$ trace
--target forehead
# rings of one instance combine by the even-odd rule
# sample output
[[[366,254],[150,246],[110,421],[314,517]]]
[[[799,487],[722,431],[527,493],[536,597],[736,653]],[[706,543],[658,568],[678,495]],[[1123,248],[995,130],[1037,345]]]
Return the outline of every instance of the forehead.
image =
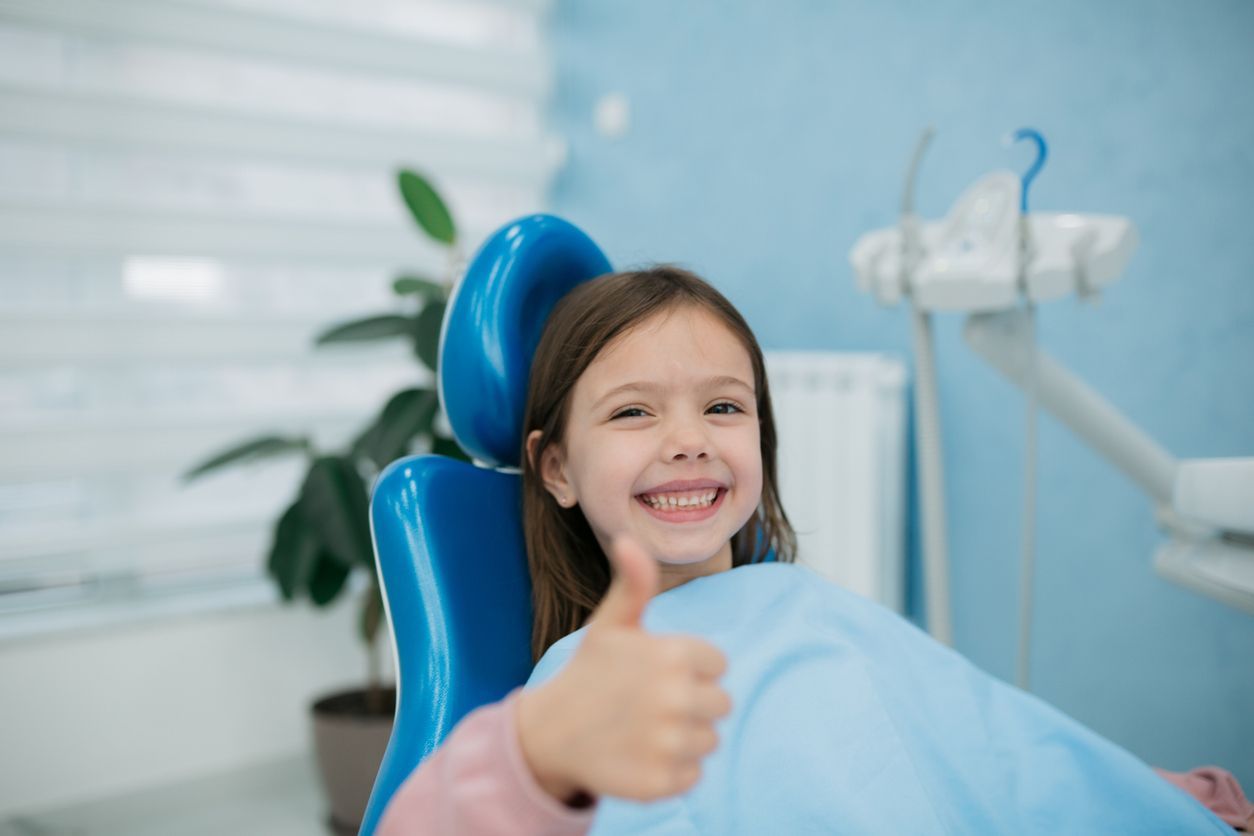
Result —
[[[685,306],[660,312],[639,323],[617,337],[599,353],[578,381],[576,389],[584,389],[587,395],[629,382],[674,383],[681,386],[684,381],[721,376],[736,376],[752,388],[755,383],[752,361],[744,344],[722,319],[702,307]]]

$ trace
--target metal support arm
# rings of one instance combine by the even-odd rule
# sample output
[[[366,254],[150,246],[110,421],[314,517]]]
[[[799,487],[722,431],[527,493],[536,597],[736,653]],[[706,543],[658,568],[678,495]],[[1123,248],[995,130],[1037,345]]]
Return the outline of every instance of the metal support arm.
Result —
[[[1023,387],[1032,363],[1036,364],[1036,384],[1040,404],[1119,468],[1160,504],[1170,506],[1179,463],[1175,458],[1092,389],[1023,338],[1026,319],[1021,310],[969,316],[964,329],[964,337],[973,350],[1019,387]]]

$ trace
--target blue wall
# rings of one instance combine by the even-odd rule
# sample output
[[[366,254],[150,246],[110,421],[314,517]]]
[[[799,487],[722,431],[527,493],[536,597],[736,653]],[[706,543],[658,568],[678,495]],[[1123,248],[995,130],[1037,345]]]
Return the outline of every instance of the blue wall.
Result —
[[[553,208],[587,229],[617,263],[680,261],[709,277],[734,299],[767,348],[872,349],[909,354],[907,312],[881,309],[855,289],[846,253],[860,232],[894,223],[903,170],[920,129],[930,122],[940,130],[922,169],[918,202],[922,215],[937,216],[976,176],[998,167],[1023,168],[1033,155],[1027,143],[1008,150],[999,143],[1006,131],[1026,124],[1040,128],[1051,142],[1051,159],[1033,188],[1033,209],[1125,213],[1137,223],[1143,242],[1128,272],[1095,307],[1066,299],[1041,311],[1041,343],[1177,456],[1254,455],[1254,118],[1254,4],[1247,2],[858,3],[811,0],[610,3],[562,0],[551,22],[559,76],[554,118],[571,143],[571,159],[554,192]],[[1159,535],[1149,501],[1126,479],[1046,416],[1041,426],[1034,687],[1042,697],[1156,765],[1177,769],[1217,762],[1254,787],[1254,618],[1161,580],[1149,565]],[[1022,441],[1022,399],[961,343],[958,316],[947,316],[938,328],[951,532],[953,604],[957,647],[985,669],[1008,680],[1014,672]],[[606,140],[592,129],[595,100],[615,90],[630,98],[633,128],[622,139]]]

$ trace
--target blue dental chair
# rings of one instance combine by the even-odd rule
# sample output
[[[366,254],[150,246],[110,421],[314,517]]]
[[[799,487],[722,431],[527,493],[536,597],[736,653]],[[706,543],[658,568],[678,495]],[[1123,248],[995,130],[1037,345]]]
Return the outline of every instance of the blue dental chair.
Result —
[[[409,456],[388,466],[375,485],[369,509],[375,549],[398,670],[396,719],[359,833],[372,835],[389,800],[415,767],[439,746],[460,719],[474,709],[499,699],[524,682],[531,672],[531,590],[521,524],[520,458],[529,367],[545,321],[556,302],[575,285],[611,270],[601,250],[577,228],[555,216],[535,215],[515,221],[495,233],[476,255],[447,309],[441,335],[438,385],[442,404],[459,444],[480,464],[476,466],[435,455]]]

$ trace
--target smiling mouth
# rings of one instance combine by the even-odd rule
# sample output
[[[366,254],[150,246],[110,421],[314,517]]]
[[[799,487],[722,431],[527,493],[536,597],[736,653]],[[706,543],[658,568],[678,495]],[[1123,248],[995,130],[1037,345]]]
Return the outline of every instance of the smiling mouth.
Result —
[[[726,488],[701,488],[693,490],[659,492],[636,495],[636,500],[653,516],[670,521],[696,521],[712,515],[721,503],[726,493]]]

